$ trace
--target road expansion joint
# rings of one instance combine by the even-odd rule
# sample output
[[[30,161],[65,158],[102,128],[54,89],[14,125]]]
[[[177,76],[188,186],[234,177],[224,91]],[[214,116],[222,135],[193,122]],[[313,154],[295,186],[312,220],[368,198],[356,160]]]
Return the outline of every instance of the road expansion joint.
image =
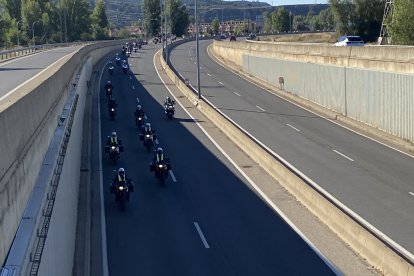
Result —
[[[337,268],[348,275],[376,275],[370,266],[334,233],[305,207],[272,177],[266,173],[262,167],[251,159],[247,154],[227,137],[225,133],[211,122],[207,117],[202,114],[198,108],[189,108],[187,110],[214,140],[236,164],[270,199],[305,235]],[[167,83],[167,87],[172,94],[184,107],[193,105],[184,95],[178,87],[172,84],[170,79],[166,72],[160,70],[162,67],[156,56],[156,68],[163,81]],[[260,197],[254,188],[248,181],[244,181],[249,188]],[[189,124],[184,127],[195,127],[194,124]],[[225,159],[221,155],[220,159]]]

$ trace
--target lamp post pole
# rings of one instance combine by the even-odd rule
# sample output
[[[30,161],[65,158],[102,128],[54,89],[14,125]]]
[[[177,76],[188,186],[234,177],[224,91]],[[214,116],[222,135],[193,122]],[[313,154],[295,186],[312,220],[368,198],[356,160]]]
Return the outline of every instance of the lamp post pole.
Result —
[[[20,21],[18,21],[16,25],[17,25],[17,41],[18,47],[20,47],[19,38],[19,26],[18,28]]]
[[[165,28],[165,60],[168,66],[168,50],[167,45],[168,47],[168,39],[167,32],[168,34],[167,27],[167,11],[166,0],[164,0],[164,12]]]
[[[199,55],[199,30],[198,21],[197,4],[197,0],[195,0],[195,18],[196,36],[196,56],[197,62],[196,60],[197,66],[197,84],[198,98],[201,99],[200,80],[200,74]]]
[[[35,39],[34,26],[37,22],[38,24],[38,21],[36,21],[32,23],[32,34],[33,46],[35,46]]]

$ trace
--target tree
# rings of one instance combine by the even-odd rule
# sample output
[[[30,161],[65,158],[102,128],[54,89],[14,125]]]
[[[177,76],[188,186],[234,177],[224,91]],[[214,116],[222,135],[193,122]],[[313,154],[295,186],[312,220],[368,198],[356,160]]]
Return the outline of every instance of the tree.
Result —
[[[284,32],[289,31],[290,27],[290,17],[289,13],[286,9],[282,7],[277,10],[277,12],[274,12],[273,17],[272,15],[273,19],[274,29],[279,32]]]
[[[412,15],[414,11],[414,2],[411,0],[394,0],[394,6],[392,19],[389,26],[389,30],[392,40],[392,44],[410,45],[414,45],[414,19]]]
[[[176,35],[177,36],[181,36],[187,32],[188,27],[190,23],[189,18],[189,12],[186,5],[182,5],[181,1],[179,0],[170,0],[170,19],[171,33]]]
[[[160,33],[161,21],[161,11],[160,0],[144,0],[144,24],[146,31],[147,29],[147,34],[151,35],[152,36],[156,35]]]
[[[85,33],[91,33],[91,14],[87,0],[73,0],[71,1],[65,1],[65,5],[63,6],[63,10],[66,14],[67,28],[67,35],[69,41],[81,40]]]
[[[354,0],[329,0],[329,5],[330,3],[331,10],[334,16],[336,28],[337,32],[341,34],[351,34],[352,18],[352,11],[353,7],[352,2]]]
[[[108,36],[108,25],[109,25],[106,13],[105,3],[101,0],[99,0],[96,4],[91,16],[91,20],[92,34],[94,39],[106,39]]]
[[[211,28],[212,30],[215,35],[219,34],[220,24],[219,20],[217,19],[219,18],[214,18],[211,23]]]

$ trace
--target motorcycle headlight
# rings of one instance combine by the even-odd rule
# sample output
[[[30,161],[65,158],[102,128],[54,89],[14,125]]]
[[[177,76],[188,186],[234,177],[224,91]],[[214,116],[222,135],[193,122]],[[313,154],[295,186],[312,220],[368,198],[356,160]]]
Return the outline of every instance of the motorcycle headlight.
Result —
[[[146,137],[149,138],[151,136],[147,134]]]
[[[137,119],[140,121],[143,119],[140,117]]]
[[[116,110],[113,108],[111,108],[111,111],[114,112]]]
[[[114,146],[112,146],[111,149],[114,150],[117,148]]]
[[[125,190],[124,189],[124,187],[123,186],[119,186],[118,190],[119,189],[121,191]]]
[[[163,168],[163,165],[161,164],[158,165],[159,168]]]

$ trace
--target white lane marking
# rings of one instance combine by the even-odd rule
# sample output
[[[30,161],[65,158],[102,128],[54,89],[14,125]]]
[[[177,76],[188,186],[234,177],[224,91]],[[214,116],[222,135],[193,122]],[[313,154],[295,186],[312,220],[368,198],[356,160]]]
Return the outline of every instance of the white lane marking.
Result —
[[[208,243],[198,223],[196,222],[194,222],[195,227],[203,243],[205,248],[208,249],[210,248]]]
[[[102,251],[103,273],[104,276],[108,276],[109,274],[108,266],[107,247],[106,226],[105,211],[104,207],[103,182],[102,156],[102,152],[101,129],[101,123],[100,100],[100,94],[99,92],[101,88],[101,81],[104,70],[102,70],[99,80],[98,101],[98,118],[99,124],[98,122],[99,136],[99,159],[100,181],[100,199],[101,203],[100,206],[101,224],[102,246]]]
[[[256,86],[270,93],[277,97],[294,105],[315,115],[341,127],[361,136],[382,145],[388,148],[392,149],[409,157],[414,158],[414,155],[407,153],[392,146],[384,143],[380,141],[366,135],[339,123],[336,121],[328,118],[296,103],[288,99],[282,97],[276,94],[278,92],[269,92],[271,90],[261,85],[254,82],[240,74],[234,74],[236,75],[255,86]],[[212,56],[209,51],[207,51],[210,58],[214,61],[220,66],[229,71],[231,71],[229,69],[220,63],[213,57]],[[258,78],[261,81],[265,82],[265,80]]]
[[[27,80],[18,86],[7,93],[1,97],[0,96],[0,101],[7,97],[9,95],[13,93],[20,88],[29,82],[36,78],[49,68],[52,67],[60,61],[66,57],[75,53],[76,52],[72,52],[68,54],[67,54],[56,61],[47,67],[31,78]]]
[[[184,111],[188,115],[207,137],[215,146],[225,157],[239,172],[249,183],[273,209],[302,239],[306,243],[307,243],[312,250],[322,259],[324,263],[328,265],[333,272],[338,275],[343,275],[336,267],[297,227],[293,223],[273,202],[244,172],[227,154],[207,132],[188,111],[174,95],[161,77],[156,67],[155,59],[158,52],[154,55],[153,62],[154,68],[155,68],[160,79],[166,88],[174,98]],[[286,164],[290,167],[294,167],[270,149],[265,145],[256,139],[255,139],[259,144],[274,155],[281,159]],[[310,179],[302,173],[296,169],[300,175],[307,179],[320,189],[322,189]],[[354,212],[339,202],[347,211],[351,213],[356,215]]]
[[[136,99],[137,103],[140,103],[140,101],[138,97]]]
[[[224,86],[224,84],[222,82],[218,81],[218,83]]]
[[[211,77],[212,75],[208,73],[206,74]]]
[[[413,192],[409,192],[410,195],[414,196],[414,193]]]
[[[157,138],[154,142],[156,145],[159,145],[159,142]]]
[[[267,111],[265,109],[261,108],[261,107],[256,105],[256,107],[262,111]]]
[[[147,120],[148,119],[146,115],[144,115],[144,118]]]
[[[289,124],[286,124],[286,125],[295,130],[299,132],[300,132],[300,130],[293,126]]]
[[[132,76],[129,76],[130,80],[132,80]]]
[[[169,172],[169,173],[173,181],[173,182],[177,182],[177,180],[175,176],[172,171],[171,169]]]
[[[135,86],[133,85],[132,84],[132,89],[135,90]]]
[[[235,94],[240,97],[242,96],[238,93],[236,92],[232,92]]]
[[[349,160],[353,162],[354,160],[351,158],[340,152],[336,150],[333,150],[334,152]]]
[[[202,70],[203,69],[200,65],[200,70]]]
[[[195,65],[198,63],[194,62]]]

